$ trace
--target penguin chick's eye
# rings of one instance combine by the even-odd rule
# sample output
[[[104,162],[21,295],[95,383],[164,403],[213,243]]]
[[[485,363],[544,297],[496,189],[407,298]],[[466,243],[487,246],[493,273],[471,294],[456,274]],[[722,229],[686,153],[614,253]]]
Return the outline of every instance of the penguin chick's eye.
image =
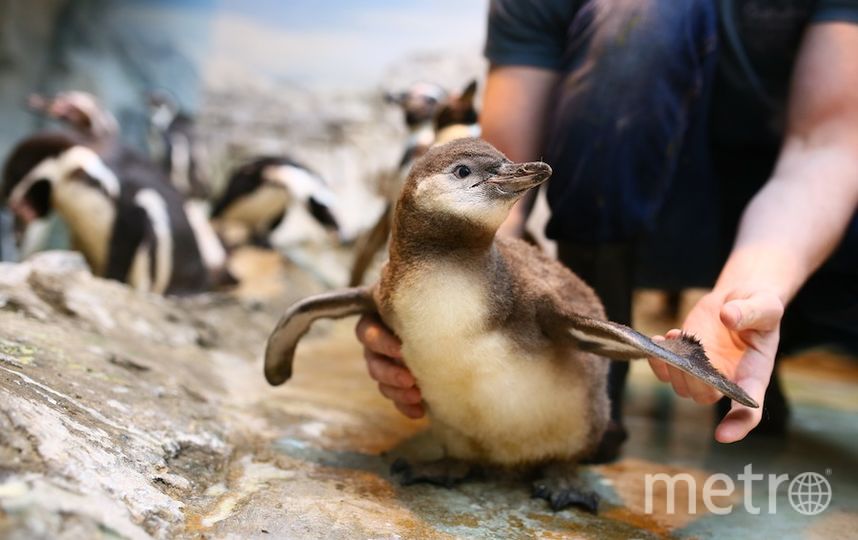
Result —
[[[465,165],[457,165],[453,171],[454,175],[459,179],[463,179],[467,177],[472,173],[469,167]]]

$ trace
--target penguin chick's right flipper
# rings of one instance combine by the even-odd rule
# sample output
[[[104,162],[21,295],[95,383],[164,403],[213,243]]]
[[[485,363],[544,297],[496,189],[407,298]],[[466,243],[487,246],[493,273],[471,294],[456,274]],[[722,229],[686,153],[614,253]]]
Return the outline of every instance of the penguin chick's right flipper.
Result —
[[[383,249],[390,234],[393,209],[393,204],[387,204],[384,210],[369,233],[361,238],[355,250],[356,255],[351,269],[349,285],[353,287],[359,286],[363,280],[365,274],[377,253]]]
[[[624,325],[578,315],[564,317],[567,332],[578,342],[581,349],[616,360],[628,360],[651,357],[656,357],[709,385],[731,399],[749,407],[758,408],[759,406],[743,389],[728,379],[711,364],[700,342],[691,335],[683,334],[678,338],[656,343],[649,338]]]
[[[265,376],[270,385],[280,385],[291,377],[294,353],[299,340],[307,332],[314,321],[320,318],[336,318],[377,311],[372,295],[372,288],[363,287],[339,290],[310,297],[293,304],[283,316],[269,337],[265,354]]]

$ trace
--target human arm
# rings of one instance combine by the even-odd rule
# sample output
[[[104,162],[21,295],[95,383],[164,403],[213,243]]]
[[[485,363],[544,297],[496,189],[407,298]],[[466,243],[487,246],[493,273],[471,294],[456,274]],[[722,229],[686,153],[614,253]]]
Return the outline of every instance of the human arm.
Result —
[[[779,328],[784,308],[808,278],[836,248],[858,204],[858,70],[858,25],[843,23],[814,24],[807,30],[795,67],[791,89],[786,136],[772,177],[753,199],[743,214],[735,244],[712,292],[699,301],[687,318],[682,328],[700,337],[712,362],[761,404],[771,375],[779,339]],[[716,430],[715,437],[720,442],[738,442],[760,422],[762,411],[735,404]],[[720,397],[717,393],[658,361],[650,361],[658,378],[671,382],[677,394],[710,404]]]
[[[520,66],[492,66],[487,78],[481,117],[482,137],[508,156],[514,162],[536,161],[542,157],[542,147],[551,97],[560,76],[556,71],[540,67]],[[537,197],[535,189],[518,201],[499,230],[499,234],[521,237],[524,232],[526,221]]]

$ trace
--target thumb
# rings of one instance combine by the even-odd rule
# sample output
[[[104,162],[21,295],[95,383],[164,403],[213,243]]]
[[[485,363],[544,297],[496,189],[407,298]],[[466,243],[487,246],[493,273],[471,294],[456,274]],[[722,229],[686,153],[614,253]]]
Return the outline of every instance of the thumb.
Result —
[[[757,292],[746,298],[728,301],[721,307],[720,317],[723,324],[728,328],[735,331],[751,330],[762,331],[768,331],[775,330],[780,323],[784,309],[783,303],[776,294],[766,291],[764,292]]]
[[[765,393],[768,381],[763,377],[752,377],[737,382],[761,407],[755,409],[733,402],[731,409],[716,428],[715,439],[722,443],[729,443],[736,442],[742,439],[753,429],[758,425],[762,417]]]

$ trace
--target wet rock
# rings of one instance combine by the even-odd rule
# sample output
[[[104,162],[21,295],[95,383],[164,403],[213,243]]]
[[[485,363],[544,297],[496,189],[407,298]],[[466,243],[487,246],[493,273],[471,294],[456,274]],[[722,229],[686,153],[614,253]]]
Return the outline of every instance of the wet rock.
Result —
[[[233,449],[218,409],[208,404],[222,401],[224,381],[210,371],[195,317],[171,300],[136,292],[121,284],[94,278],[76,253],[44,253],[21,265],[3,265],[0,294],[8,300],[0,311],[0,505],[5,513],[4,528],[36,537],[98,537],[109,531],[127,538],[170,537],[183,529],[185,496],[222,480]],[[254,354],[239,359],[252,372]],[[201,398],[188,399],[186,387]]]

